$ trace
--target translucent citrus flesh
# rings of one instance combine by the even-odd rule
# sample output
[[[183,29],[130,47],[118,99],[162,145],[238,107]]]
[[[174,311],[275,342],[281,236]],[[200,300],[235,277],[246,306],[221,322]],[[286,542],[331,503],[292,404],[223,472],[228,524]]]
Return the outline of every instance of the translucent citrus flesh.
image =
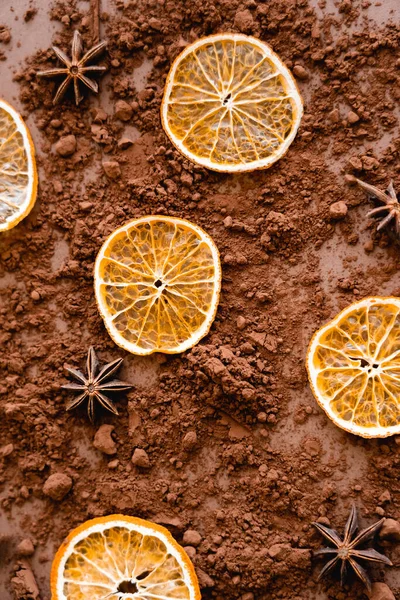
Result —
[[[30,136],[21,118],[8,104],[0,99],[0,231],[4,231],[14,227],[31,210],[36,198],[36,175],[34,161],[34,151]]]
[[[119,519],[108,517],[88,522],[86,530],[85,525],[75,531],[81,530],[78,535],[74,536],[63,545],[57,555],[52,569],[53,600],[102,600],[106,598],[110,600],[138,598],[145,600],[163,599],[194,600],[200,597],[196,578],[191,563],[181,547],[175,542],[167,531],[149,522],[127,517]]]
[[[200,162],[210,167],[242,170],[259,167],[264,163],[271,163],[278,159],[286,149],[286,142],[293,130],[297,129],[301,116],[301,100],[292,77],[276,55],[265,44],[246,36],[221,36],[207,38],[193,45],[193,50],[179,56],[171,72],[164,99],[164,115],[167,126],[167,132],[175,143]]]
[[[354,304],[335,320],[320,330],[311,345],[308,360],[308,367],[315,393],[319,401],[340,425],[361,434],[386,435],[390,427],[393,434],[396,428],[400,429],[400,299],[392,298],[387,299],[371,298]]]
[[[163,352],[182,351],[197,342],[208,330],[214,317],[217,306],[220,286],[220,269],[217,249],[209,236],[188,222],[164,217],[152,217],[131,222],[113,234],[105,244],[96,262],[96,292],[101,312],[112,337],[130,351],[142,354],[158,351]]]

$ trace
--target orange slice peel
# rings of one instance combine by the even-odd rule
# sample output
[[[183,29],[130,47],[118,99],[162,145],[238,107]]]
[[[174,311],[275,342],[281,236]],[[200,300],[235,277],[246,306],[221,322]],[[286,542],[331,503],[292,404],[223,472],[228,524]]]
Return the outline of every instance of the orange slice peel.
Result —
[[[51,572],[51,586],[52,600],[133,600],[137,599],[150,600],[161,598],[165,600],[200,600],[201,596],[197,579],[193,565],[184,550],[174,539],[168,530],[158,525],[142,519],[117,514],[90,520],[73,530],[59,548],[53,562]]]
[[[118,345],[133,354],[146,355],[154,352],[179,353],[189,349],[208,333],[217,312],[221,283],[221,269],[218,250],[210,236],[198,226],[185,220],[167,216],[147,216],[129,222],[112,233],[104,243],[96,259],[94,279],[95,292],[99,310],[109,334]]]
[[[352,304],[340,313],[331,321],[316,332],[309,345],[306,362],[311,389],[318,403],[334,423],[348,432],[368,438],[377,437],[385,437],[400,433],[400,298],[392,297],[369,297]]]
[[[37,175],[34,145],[29,131],[24,121],[14,108],[5,101],[0,98],[0,232],[8,231],[17,225],[32,209],[35,203],[37,195]]]
[[[161,109],[162,124],[167,135],[179,151],[191,161],[213,170],[230,173],[251,171],[269,167],[286,153],[296,134],[301,120],[303,109],[302,101],[293,76],[278,56],[267,44],[255,38],[241,34],[225,33],[203,38],[188,46],[174,61],[167,78]]]

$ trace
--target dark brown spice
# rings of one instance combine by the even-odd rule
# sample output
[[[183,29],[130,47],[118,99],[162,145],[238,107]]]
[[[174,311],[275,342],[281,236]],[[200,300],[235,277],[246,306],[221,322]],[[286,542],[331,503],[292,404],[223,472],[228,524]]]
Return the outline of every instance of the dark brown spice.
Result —
[[[314,552],[314,556],[328,557],[329,560],[321,571],[318,578],[319,580],[325,576],[335,568],[341,561],[340,572],[341,583],[343,586],[349,565],[370,592],[371,588],[371,582],[365,569],[359,564],[359,560],[375,563],[380,563],[392,566],[392,562],[385,556],[377,551],[373,548],[362,549],[358,548],[363,545],[368,541],[372,539],[382,526],[384,519],[383,519],[364,529],[357,536],[358,524],[357,511],[355,506],[353,505],[348,519],[345,526],[343,540],[336,531],[316,522],[313,524],[318,530],[333,546],[322,548]]]
[[[382,219],[377,227],[378,232],[394,220],[395,230],[397,235],[400,236],[400,205],[392,181],[390,183],[386,192],[383,191],[374,186],[357,179],[358,185],[364,189],[368,193],[371,198],[376,199],[384,203],[384,205],[375,208],[368,212],[366,216],[368,217],[380,215],[381,216],[386,210],[388,214]]]
[[[80,33],[76,30],[74,33],[72,44],[72,59],[69,59],[65,53],[57,47],[53,45],[53,50],[59,59],[65,66],[65,68],[57,68],[38,72],[36,76],[50,78],[61,75],[66,75],[65,79],[58,88],[55,96],[53,100],[53,104],[60,102],[72,80],[73,82],[76,105],[78,105],[82,99],[79,89],[79,80],[94,93],[98,93],[98,83],[85,75],[90,72],[101,72],[106,70],[105,66],[90,65],[86,67],[86,64],[97,56],[105,49],[107,42],[103,41],[94,46],[81,57],[83,48]]]
[[[95,410],[95,399],[107,410],[118,415],[118,411],[114,404],[107,395],[108,393],[127,391],[133,387],[131,384],[115,379],[110,380],[120,367],[123,361],[122,357],[105,365],[99,371],[99,363],[94,348],[90,347],[88,352],[87,365],[87,378],[81,371],[71,368],[67,368],[68,373],[79,383],[68,383],[61,388],[79,393],[78,397],[68,403],[66,407],[67,411],[71,410],[80,406],[83,402],[88,401],[88,415],[91,421],[94,422]]]
[[[92,15],[92,40],[93,44],[98,44],[100,37],[100,0],[90,0],[90,4]]]

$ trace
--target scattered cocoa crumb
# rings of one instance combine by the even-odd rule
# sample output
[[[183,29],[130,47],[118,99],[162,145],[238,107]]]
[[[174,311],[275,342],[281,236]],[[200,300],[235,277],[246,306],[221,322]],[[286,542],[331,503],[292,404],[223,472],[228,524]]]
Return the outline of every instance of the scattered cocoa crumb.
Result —
[[[72,487],[72,479],[67,475],[63,473],[56,473],[49,476],[45,482],[43,489],[43,493],[47,496],[56,501],[61,501],[68,493]]]
[[[347,214],[348,210],[348,208],[345,202],[343,201],[338,201],[330,206],[329,208],[329,212],[332,219],[337,220],[343,219]]]
[[[75,135],[69,135],[67,136],[61,137],[59,141],[55,144],[55,149],[58,154],[63,157],[68,157],[72,155],[75,151],[77,146],[77,143]]]
[[[114,430],[114,426],[112,425],[102,424],[96,432],[93,443],[94,447],[103,453],[107,455],[113,455],[117,453],[117,448],[116,444],[111,435]]]
[[[131,461],[135,466],[140,467],[146,469],[150,468],[150,461],[147,453],[144,449],[138,448],[136,448],[132,456]]]

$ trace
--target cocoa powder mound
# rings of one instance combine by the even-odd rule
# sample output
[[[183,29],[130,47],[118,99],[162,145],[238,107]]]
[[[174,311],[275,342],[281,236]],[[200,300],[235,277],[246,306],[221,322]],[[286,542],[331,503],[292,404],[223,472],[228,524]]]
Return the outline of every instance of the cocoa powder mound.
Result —
[[[186,548],[197,569],[203,598],[253,600],[366,599],[362,586],[350,579],[344,592],[334,578],[317,584],[318,567],[312,560],[310,551],[324,544],[309,523],[318,519],[341,530],[352,502],[358,505],[362,522],[371,523],[379,517],[399,521],[399,438],[368,442],[338,430],[317,407],[308,386],[304,365],[307,346],[313,332],[346,305],[366,295],[400,295],[398,244],[391,231],[376,232],[376,222],[364,219],[370,204],[364,193],[353,185],[355,176],[384,188],[392,178],[398,191],[400,35],[395,3],[290,1],[139,0],[117,3],[102,13],[102,37],[109,41],[102,62],[109,72],[99,81],[100,96],[87,96],[76,108],[71,89],[61,106],[51,104],[57,82],[37,79],[34,73],[57,65],[52,49],[29,50],[32,37],[24,36],[27,57],[15,74],[24,116],[32,130],[38,154],[40,185],[38,202],[30,216],[0,239],[0,338],[4,349],[0,355],[0,526],[1,530],[0,598],[22,600],[21,567],[15,576],[18,543],[30,537],[35,551],[23,569],[31,578],[31,592],[49,600],[49,570],[54,551],[72,528],[87,519],[115,512],[139,516],[165,525]],[[231,176],[213,173],[190,163],[174,149],[161,129],[159,111],[165,80],[172,61],[187,44],[202,36],[224,31],[243,31],[266,40],[294,72],[306,107],[300,130],[287,155],[267,171]],[[218,244],[223,266],[222,297],[215,322],[207,338],[183,356],[132,357],[113,345],[97,311],[93,290],[93,264],[104,238],[126,221],[147,214],[164,214],[186,218],[202,226]],[[117,401],[119,417],[97,411],[97,423],[92,427],[83,409],[66,414],[65,364],[84,368],[88,346],[94,345],[104,363],[121,356],[125,359],[120,377],[135,387]],[[39,1],[29,20],[20,19],[4,27],[0,55],[8,69],[20,31],[25,32],[45,13],[56,27],[52,42],[69,54],[73,29],[78,28],[89,48],[91,17],[76,0],[59,0],[50,6]],[[386,579],[396,598],[400,597],[399,571],[394,568]],[[60,473],[65,486],[46,496],[46,481]],[[397,564],[395,540],[389,536],[382,539],[386,554]],[[382,581],[386,572],[376,569],[372,580]]]

